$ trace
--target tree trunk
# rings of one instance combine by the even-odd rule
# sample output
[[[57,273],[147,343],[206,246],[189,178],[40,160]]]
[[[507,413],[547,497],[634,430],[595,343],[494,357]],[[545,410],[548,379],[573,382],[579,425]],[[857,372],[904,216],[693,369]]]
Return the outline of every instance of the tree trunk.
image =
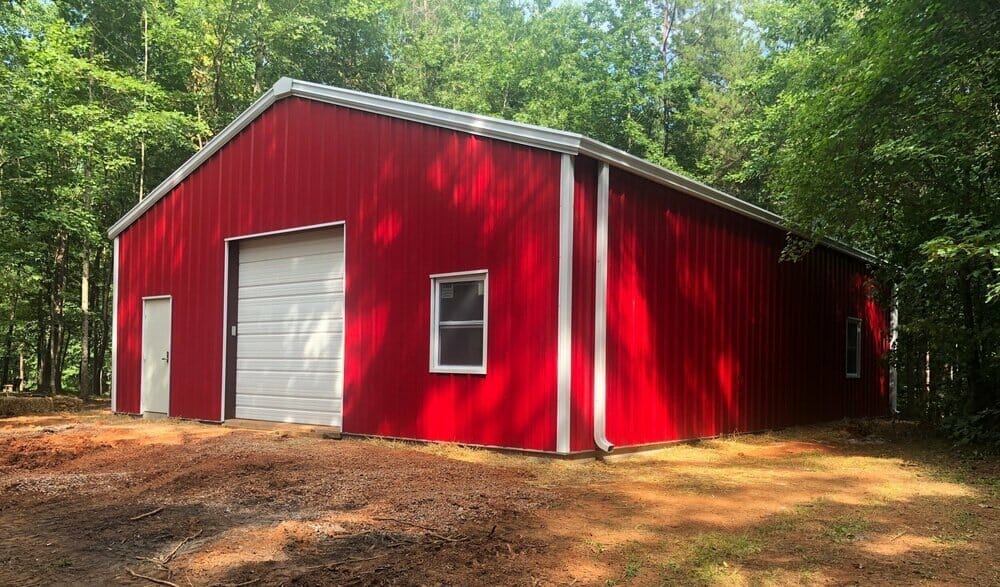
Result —
[[[975,414],[991,406],[992,399],[988,384],[984,385],[982,374],[981,334],[979,328],[976,304],[973,287],[969,273],[964,271],[958,278],[958,287],[962,305],[962,315],[966,336],[967,345],[963,363],[967,388],[967,399],[965,410],[967,415]]]
[[[676,7],[675,3],[668,0],[664,2],[661,44],[662,74],[663,80],[665,83],[669,74],[670,58],[670,38],[675,23],[674,14]],[[668,156],[670,149],[670,130],[672,106],[668,95],[664,94],[662,101],[663,115],[663,154]]]
[[[146,6],[144,1],[142,9],[143,43],[144,54],[143,57],[143,81],[148,82],[149,47],[148,38],[148,14]],[[146,156],[146,147],[144,137],[144,133],[140,130],[140,156],[139,175],[138,198],[141,202],[145,195],[145,187],[144,180]],[[145,110],[146,104],[145,87],[143,90],[143,109]]]
[[[108,343],[110,337],[111,283],[113,268],[101,261],[106,258],[106,249],[102,248],[101,252],[95,259],[95,272],[102,276],[95,298],[99,300],[99,308],[98,312],[101,327],[95,330],[96,339],[94,346],[94,366],[92,378],[92,391],[97,394],[104,395],[105,389],[106,360]]]
[[[60,231],[56,237],[56,247],[54,253],[54,267],[50,303],[49,366],[49,378],[47,389],[50,393],[58,394],[62,392],[62,365],[61,361],[64,336],[64,297],[66,282],[67,242],[68,238],[65,232]]]
[[[5,338],[2,368],[2,373],[0,373],[0,387],[10,383],[10,362],[12,358],[13,348],[13,337],[15,326],[16,310],[19,299],[19,289],[15,289],[14,293],[12,294],[11,305],[7,330]]]
[[[38,302],[39,315],[37,319],[36,364],[36,383],[37,391],[41,393],[48,393],[50,389],[50,376],[52,363],[51,359],[49,339],[50,334],[48,317],[50,313],[51,291],[52,285],[50,281],[48,296],[50,300],[46,300],[44,294],[40,295]]]
[[[79,376],[79,394],[82,399],[86,399],[90,394],[90,305],[89,301],[90,291],[90,272],[89,247],[85,244],[83,248],[81,266],[81,301],[80,350],[81,354]]]

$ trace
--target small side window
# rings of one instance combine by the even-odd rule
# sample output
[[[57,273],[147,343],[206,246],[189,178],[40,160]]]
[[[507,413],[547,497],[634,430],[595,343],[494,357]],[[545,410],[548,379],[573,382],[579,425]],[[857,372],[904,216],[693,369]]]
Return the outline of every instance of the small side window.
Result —
[[[857,318],[852,317],[847,319],[846,328],[846,377],[851,378],[860,378],[861,349],[861,320]]]
[[[440,373],[463,373],[486,374],[486,352],[488,281],[486,271],[431,275],[431,308],[430,371]]]

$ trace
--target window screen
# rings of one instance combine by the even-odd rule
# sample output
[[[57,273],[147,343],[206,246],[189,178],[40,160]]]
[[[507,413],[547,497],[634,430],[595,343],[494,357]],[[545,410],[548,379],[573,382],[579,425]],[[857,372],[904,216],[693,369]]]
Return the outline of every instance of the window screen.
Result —
[[[434,278],[432,290],[432,358],[431,367],[433,371],[485,373],[486,301],[486,273],[479,273],[452,275]]]
[[[846,373],[847,377],[860,377],[860,367],[861,355],[860,351],[861,337],[861,323],[860,319],[854,318],[847,319],[846,338]]]

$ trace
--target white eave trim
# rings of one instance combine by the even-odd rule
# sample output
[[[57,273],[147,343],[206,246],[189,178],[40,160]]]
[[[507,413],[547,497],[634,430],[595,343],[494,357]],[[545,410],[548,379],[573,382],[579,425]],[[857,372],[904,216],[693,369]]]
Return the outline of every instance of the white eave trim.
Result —
[[[282,77],[256,101],[150,193],[108,230],[108,236],[113,239],[123,231],[278,100],[290,95],[354,109],[570,155],[582,154],[749,217],[784,230],[791,230],[782,217],[750,203],[600,142],[578,134],[386,97]],[[822,239],[822,244],[870,263],[878,263],[877,257],[831,239]]]
[[[586,137],[581,137],[579,153],[635,174],[657,183],[664,185],[780,229],[797,233],[791,228],[783,217],[751,203],[669,170],[613,147]],[[880,262],[874,255],[828,238],[824,238],[819,241],[826,246],[869,263]]]

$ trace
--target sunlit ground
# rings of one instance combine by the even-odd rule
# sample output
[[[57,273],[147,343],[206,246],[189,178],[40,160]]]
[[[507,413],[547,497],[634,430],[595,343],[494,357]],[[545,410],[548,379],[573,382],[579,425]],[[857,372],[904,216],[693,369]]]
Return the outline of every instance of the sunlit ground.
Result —
[[[601,460],[563,461],[445,445],[421,445],[379,440],[326,440],[276,431],[250,431],[184,422],[152,421],[90,413],[79,415],[29,416],[0,420],[0,519],[8,533],[0,539],[0,583],[83,581],[150,583],[131,572],[181,584],[377,584],[698,584],[747,585],[828,584],[1000,584],[1000,467],[995,459],[956,450],[905,423],[842,423],[707,441]],[[132,517],[163,508],[139,521]]]
[[[568,582],[627,584],[804,584],[849,582],[914,584],[927,583],[1000,584],[999,464],[991,458],[956,459],[963,451],[948,452],[946,444],[922,439],[920,430],[908,423],[868,422],[859,424],[844,423],[704,441],[597,461],[531,463],[540,485],[567,491],[559,506],[543,514],[543,534],[555,542],[571,545],[560,561]],[[449,446],[428,446],[421,450],[472,462],[521,466],[524,458]]]

